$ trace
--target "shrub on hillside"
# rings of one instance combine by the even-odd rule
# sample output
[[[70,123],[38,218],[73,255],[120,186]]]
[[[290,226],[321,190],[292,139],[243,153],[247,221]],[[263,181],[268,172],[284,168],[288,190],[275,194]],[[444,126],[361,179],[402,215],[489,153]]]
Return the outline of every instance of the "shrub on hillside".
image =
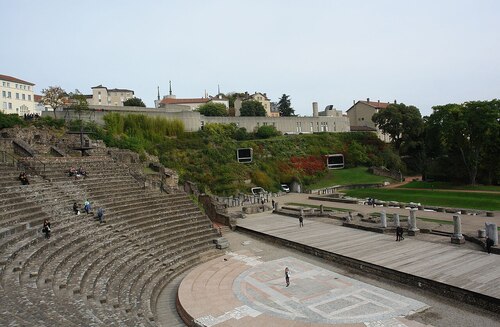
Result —
[[[5,114],[0,112],[0,128],[10,128],[16,126],[23,126],[25,123],[23,119],[19,116],[16,114]]]
[[[281,135],[281,132],[277,130],[275,126],[267,125],[266,126],[262,126],[257,129],[255,133],[256,137],[263,139],[265,139]]]
[[[294,168],[308,175],[314,175],[324,171],[326,167],[326,161],[324,157],[312,156],[308,156],[304,157],[293,157],[290,159],[292,164]]]

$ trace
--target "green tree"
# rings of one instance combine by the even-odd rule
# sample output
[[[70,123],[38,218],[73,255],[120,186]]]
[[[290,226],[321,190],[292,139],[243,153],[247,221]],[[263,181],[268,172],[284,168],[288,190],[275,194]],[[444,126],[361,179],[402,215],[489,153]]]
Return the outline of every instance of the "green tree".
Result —
[[[197,111],[199,111],[201,115],[208,116],[226,116],[229,114],[225,105],[221,103],[208,102],[198,107]]]
[[[243,116],[266,116],[266,111],[262,104],[260,102],[253,100],[247,100],[242,103],[242,106],[240,110],[240,115]]]
[[[247,94],[239,92],[232,92],[225,94],[225,96],[228,99],[229,103],[229,108],[234,108],[234,103],[237,97],[244,99],[247,95]]]
[[[51,107],[54,111],[54,116],[56,119],[56,110],[64,105],[66,96],[67,96],[66,92],[61,87],[57,86],[49,86],[49,88],[45,89],[42,90],[43,97],[42,98],[42,103]]]
[[[288,95],[284,94],[283,94],[278,103],[278,109],[279,111],[281,116],[294,116],[294,110],[291,106],[291,102]]]
[[[133,97],[123,102],[124,107],[125,106],[142,107],[146,107],[146,106],[142,100],[142,99],[135,97]]]
[[[264,139],[272,137],[281,135],[281,132],[278,131],[275,126],[267,125],[263,126],[260,126],[255,133],[255,135],[259,138]]]
[[[414,139],[422,134],[424,126],[422,117],[417,107],[400,104],[393,104],[373,115],[372,120],[383,133],[389,135],[393,144],[397,150],[399,150],[403,142]]]
[[[441,154],[448,157],[447,166],[442,168],[449,175],[455,170],[449,166],[459,162],[471,185],[475,185],[480,166],[491,178],[498,173],[498,144],[500,140],[500,101],[496,99],[491,101],[473,101],[462,104],[451,104],[433,107],[433,114],[429,116],[427,129],[434,137],[426,142],[440,142]]]
[[[420,113],[419,109],[412,105],[408,106],[402,103],[400,104],[393,104],[373,115],[372,120],[382,132],[390,136],[392,144],[401,157],[406,159],[407,168],[414,172],[422,172],[425,161],[424,132],[424,121]]]

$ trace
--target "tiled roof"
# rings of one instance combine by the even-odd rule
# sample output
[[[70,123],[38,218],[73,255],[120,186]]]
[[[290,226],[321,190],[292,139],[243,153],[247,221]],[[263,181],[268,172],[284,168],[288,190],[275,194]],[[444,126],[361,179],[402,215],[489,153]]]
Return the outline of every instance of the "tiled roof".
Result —
[[[3,80],[16,83],[24,84],[33,86],[36,84],[29,82],[10,76],[6,75],[1,75],[0,73],[0,80]]]
[[[36,95],[35,93],[34,97],[34,101],[37,103],[40,103],[42,100],[43,96],[41,95]]]
[[[358,101],[360,102],[368,105],[375,108],[379,109],[383,109],[387,108],[388,105],[390,105],[390,103],[369,101]]]
[[[109,89],[106,91],[111,92],[130,92],[134,93],[134,91],[133,90],[125,89],[121,89],[116,88],[112,89]]]
[[[205,103],[210,101],[212,99],[206,98],[187,98],[183,99],[171,98],[165,98],[159,102],[162,104],[184,104],[201,103]]]
[[[112,89],[108,89],[107,87],[103,86],[100,84],[100,85],[90,88],[93,89],[100,88],[104,88],[109,92],[130,92],[134,93],[134,91],[133,90],[125,89],[120,89],[116,88]]]

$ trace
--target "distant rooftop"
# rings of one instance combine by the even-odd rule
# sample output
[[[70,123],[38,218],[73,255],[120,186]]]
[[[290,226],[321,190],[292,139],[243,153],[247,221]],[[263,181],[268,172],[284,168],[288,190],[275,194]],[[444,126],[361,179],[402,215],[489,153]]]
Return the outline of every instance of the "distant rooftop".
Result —
[[[107,87],[100,85],[93,87],[91,89],[102,88],[106,89],[109,92],[130,92],[134,93],[134,91],[133,90],[125,89],[120,89],[116,88],[112,89],[108,89]]]
[[[33,86],[36,84],[29,82],[10,76],[6,75],[1,75],[0,73],[0,80],[3,80],[16,83],[24,84],[32,86]]]
[[[205,103],[210,101],[212,99],[208,98],[184,98],[186,99],[170,98],[166,97],[160,101],[160,104],[184,104],[201,103]]]

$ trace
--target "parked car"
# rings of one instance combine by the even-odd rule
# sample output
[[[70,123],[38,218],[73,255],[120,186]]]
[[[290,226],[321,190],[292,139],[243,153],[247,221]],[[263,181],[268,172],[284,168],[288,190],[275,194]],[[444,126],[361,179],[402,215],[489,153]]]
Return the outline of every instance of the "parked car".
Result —
[[[285,184],[281,184],[281,188],[283,192],[284,190],[284,192],[289,193],[290,191],[290,190],[289,186]]]
[[[263,195],[267,194],[267,191],[265,190],[261,187],[253,187],[251,190],[252,194],[255,195]]]

